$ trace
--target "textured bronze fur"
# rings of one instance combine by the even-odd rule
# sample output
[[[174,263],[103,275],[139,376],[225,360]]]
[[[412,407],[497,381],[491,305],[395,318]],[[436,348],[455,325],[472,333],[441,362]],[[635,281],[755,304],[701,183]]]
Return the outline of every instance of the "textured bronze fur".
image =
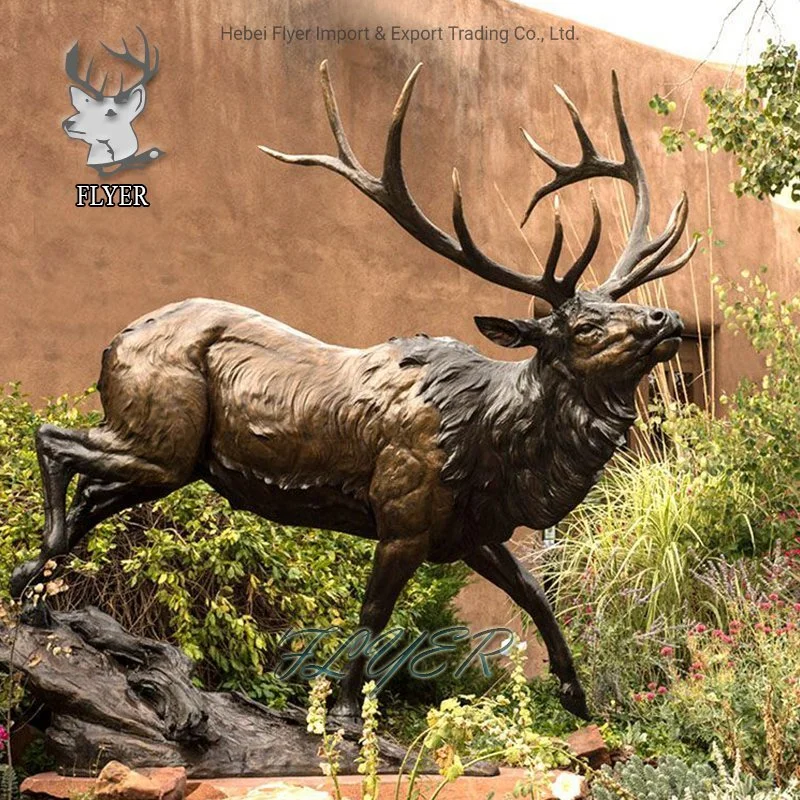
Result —
[[[402,349],[393,342],[362,350],[331,346],[249,309],[218,301],[195,299],[168,306],[140,319],[116,337],[106,352],[99,386],[108,423],[96,433],[100,447],[117,449],[158,465],[158,476],[179,485],[201,476],[240,506],[289,524],[316,525],[377,539],[375,508],[392,515],[399,500],[409,509],[397,533],[431,535],[431,517],[449,507],[451,494],[438,479],[445,457],[436,442],[440,415],[416,393],[424,367],[400,368]],[[243,492],[238,486],[243,478],[249,484]]]
[[[578,291],[577,283],[596,250],[601,222],[596,205],[590,243],[561,279],[555,273],[564,236],[558,216],[551,250],[542,277],[526,276],[498,264],[477,250],[464,221],[459,184],[456,178],[453,219],[457,240],[434,226],[417,207],[407,190],[400,160],[400,133],[418,67],[401,92],[390,129],[382,177],[372,175],[359,165],[343,132],[327,70],[323,64],[325,100],[340,156],[290,156],[265,148],[270,155],[291,163],[323,166],[346,177],[424,244],[490,281],[546,299],[554,309],[546,318],[513,320],[476,316],[480,332],[501,345],[536,347],[535,357],[517,362],[495,361],[456,340],[423,336],[395,340],[363,350],[325,344],[253,310],[219,301],[196,299],[170,305],[137,320],[118,335],[104,353],[99,389],[106,417],[96,429],[72,430],[43,426],[36,435],[45,496],[45,540],[39,558],[16,569],[11,590],[19,596],[50,559],[65,556],[95,524],[119,510],[163,496],[192,481],[205,480],[236,506],[279,522],[338,530],[377,540],[374,564],[361,612],[360,625],[376,633],[385,627],[401,591],[422,561],[463,561],[506,592],[532,616],[544,639],[565,707],[582,716],[589,715],[567,644],[541,587],[504,546],[517,526],[550,527],[582,501],[635,419],[634,392],[640,380],[658,363],[675,355],[683,325],[675,312],[616,302],[629,289],[677,270],[692,254],[694,245],[675,262],[659,266],[676,243],[686,223],[687,199],[679,201],[663,234],[651,241],[645,236],[650,211],[646,180],[628,133],[614,77],[614,104],[625,161],[609,161],[598,156],[566,95],[583,150],[582,160],[572,167],[556,161],[533,142],[531,146],[556,172],[556,178],[536,194],[531,209],[550,190],[587,177],[612,176],[633,184],[638,202],[631,237],[608,280],[594,291]],[[336,713],[358,715],[364,660],[360,658],[345,677]],[[65,510],[67,488],[73,476],[81,476],[70,512]]]

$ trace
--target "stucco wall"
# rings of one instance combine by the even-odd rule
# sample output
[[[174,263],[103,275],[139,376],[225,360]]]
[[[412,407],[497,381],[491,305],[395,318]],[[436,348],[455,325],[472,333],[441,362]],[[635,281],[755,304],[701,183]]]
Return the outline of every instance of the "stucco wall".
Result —
[[[712,227],[725,246],[713,251],[713,271],[726,275],[766,262],[775,285],[787,290],[796,268],[799,214],[766,202],[736,200],[727,187],[736,174],[732,158],[694,153],[665,157],[658,140],[661,123],[647,107],[648,98],[690,75],[693,63],[580,25],[574,42],[463,42],[330,44],[220,41],[222,26],[448,26],[530,27],[543,32],[566,22],[503,0],[351,1],[227,0],[220,2],[120,0],[36,3],[8,0],[0,46],[3,103],[0,250],[0,381],[19,380],[33,397],[79,391],[96,379],[101,350],[116,331],[147,310],[186,296],[205,295],[248,304],[326,340],[360,346],[420,330],[463,338],[495,356],[514,357],[481,339],[471,322],[473,314],[523,315],[529,300],[485,283],[424,249],[337,175],[278,164],[255,149],[262,142],[291,151],[331,151],[332,145],[318,88],[317,64],[328,57],[345,124],[365,165],[379,169],[386,127],[397,92],[416,61],[425,61],[406,128],[406,171],[414,194],[436,222],[449,228],[452,166],[461,171],[467,211],[475,237],[495,258],[529,271],[537,267],[515,223],[534,189],[551,175],[528,149],[518,131],[521,124],[564,160],[577,156],[577,146],[568,116],[551,87],[556,81],[570,93],[599,145],[617,150],[610,97],[610,69],[617,68],[632,132],[651,179],[654,227],[660,228],[683,187],[691,197],[690,231]],[[148,107],[135,126],[142,146],[160,146],[168,155],[151,168],[122,178],[147,183],[150,208],[75,208],[75,184],[95,180],[85,163],[85,145],[68,139],[59,126],[71,112],[63,64],[66,51],[78,38],[85,53],[100,55],[99,39],[117,47],[122,35],[135,47],[137,23],[161,49],[161,72],[148,87]],[[692,273],[703,323],[710,323],[709,253],[701,252],[684,272],[667,280],[669,303],[693,320]],[[718,336],[717,387],[730,388],[742,372],[758,370],[756,360],[722,330]],[[607,230],[595,266],[600,276],[624,242],[614,210],[618,189],[604,183],[598,188]],[[579,250],[589,224],[586,186],[563,192],[568,250]],[[700,87],[724,81],[726,72],[704,67],[696,76],[686,124],[701,127]],[[550,244],[551,219],[544,203],[525,235],[540,259]]]
[[[752,200],[736,200],[727,190],[735,169],[727,155],[708,159],[712,193],[706,194],[706,159],[693,151],[668,159],[657,142],[661,123],[647,107],[648,97],[690,74],[691,62],[579,25],[577,42],[514,43],[470,42],[328,44],[220,41],[222,25],[431,26],[446,25],[547,28],[565,21],[500,0],[408,2],[178,2],[84,2],[31,4],[10,0],[0,50],[3,100],[0,253],[0,380],[20,380],[33,397],[83,389],[97,377],[99,353],[110,337],[138,314],[186,295],[209,295],[247,304],[332,341],[356,346],[419,330],[461,337],[501,356],[472,327],[473,313],[524,314],[527,299],[484,283],[424,249],[337,175],[276,164],[255,148],[260,142],[291,150],[330,150],[331,142],[318,89],[317,64],[329,58],[345,123],[366,164],[378,169],[389,114],[399,87],[417,60],[425,63],[407,125],[406,158],[409,181],[422,206],[444,227],[450,224],[450,169],[460,167],[467,211],[476,236],[495,257],[529,270],[536,267],[514,223],[535,187],[550,176],[521,140],[521,124],[566,159],[577,151],[569,119],[551,86],[556,80],[570,93],[598,142],[616,148],[608,82],[612,66],[618,70],[631,127],[651,179],[655,225],[661,224],[683,186],[691,198],[690,230],[705,230],[709,200],[716,236],[726,243],[714,253],[714,270],[735,274],[741,267],[769,263],[776,283],[787,285],[797,253],[797,213]],[[148,106],[136,126],[142,146],[159,145],[168,155],[154,167],[122,178],[147,183],[150,209],[75,208],[75,183],[95,180],[85,163],[85,144],[67,139],[59,125],[71,113],[63,64],[65,51],[78,39],[86,55],[102,56],[99,39],[118,47],[120,36],[137,45],[134,25],[141,24],[163,55],[161,72],[148,87]],[[589,224],[586,186],[565,190],[568,243],[574,250]],[[595,262],[599,273],[623,242],[613,211],[614,187],[600,186],[608,234]],[[729,386],[749,359],[735,356],[724,333],[720,336],[719,385]],[[689,269],[668,281],[669,302],[692,318]],[[547,250],[552,222],[544,205],[526,233],[538,256]],[[707,255],[700,253],[693,264],[703,318],[708,318]],[[694,79],[697,87],[723,80],[725,73],[706,68]],[[686,123],[700,123],[701,106],[694,100]]]

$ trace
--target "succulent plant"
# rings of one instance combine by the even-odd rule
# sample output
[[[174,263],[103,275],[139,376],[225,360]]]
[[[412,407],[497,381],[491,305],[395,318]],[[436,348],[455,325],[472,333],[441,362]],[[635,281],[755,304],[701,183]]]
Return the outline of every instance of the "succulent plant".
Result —
[[[700,800],[707,800],[717,777],[716,771],[707,764],[690,765],[675,756],[664,756],[655,766],[645,763],[639,757],[634,757],[624,763],[618,763],[613,770],[603,766],[601,774],[594,780],[593,791],[594,800],[633,800]]]
[[[15,771],[9,764],[0,765],[0,800],[20,800],[19,784]]]

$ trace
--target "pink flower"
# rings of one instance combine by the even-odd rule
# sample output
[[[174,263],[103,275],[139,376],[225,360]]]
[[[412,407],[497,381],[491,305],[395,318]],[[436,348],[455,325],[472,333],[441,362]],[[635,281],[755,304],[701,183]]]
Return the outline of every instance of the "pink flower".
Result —
[[[0,725],[0,749],[2,749],[4,743],[9,740],[9,734],[7,730],[4,726]]]
[[[634,702],[641,702],[643,698],[642,694],[637,692],[633,694],[633,698]]]
[[[648,685],[648,689],[653,690],[655,690],[657,687],[657,683],[653,682],[650,682]]]
[[[657,691],[659,695],[666,695],[668,691],[666,686],[661,686],[659,687],[658,687]]]
[[[656,695],[651,691],[646,694],[646,698],[649,702],[655,700]]]
[[[768,610],[772,608],[772,603],[768,601],[763,601],[758,603],[758,608],[762,610]]]
[[[794,603],[793,606],[794,611],[800,613],[800,603]]]
[[[707,631],[707,627],[702,623],[698,623],[695,627],[695,631],[698,633],[703,633]]]
[[[660,653],[662,657],[670,657],[674,655],[674,648],[669,646],[665,646],[661,648]]]

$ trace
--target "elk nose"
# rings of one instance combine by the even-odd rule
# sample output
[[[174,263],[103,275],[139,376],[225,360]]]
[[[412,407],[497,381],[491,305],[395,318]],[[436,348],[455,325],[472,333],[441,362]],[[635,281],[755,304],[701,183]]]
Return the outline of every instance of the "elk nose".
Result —
[[[646,322],[649,329],[653,331],[657,331],[663,328],[666,324],[671,323],[671,327],[676,328],[676,332],[682,331],[683,325],[680,315],[676,312],[657,308],[655,309],[650,309],[648,313]]]
[[[64,119],[63,126],[65,130],[67,130],[71,129],[74,124],[74,120],[70,118],[69,118],[65,120]]]

